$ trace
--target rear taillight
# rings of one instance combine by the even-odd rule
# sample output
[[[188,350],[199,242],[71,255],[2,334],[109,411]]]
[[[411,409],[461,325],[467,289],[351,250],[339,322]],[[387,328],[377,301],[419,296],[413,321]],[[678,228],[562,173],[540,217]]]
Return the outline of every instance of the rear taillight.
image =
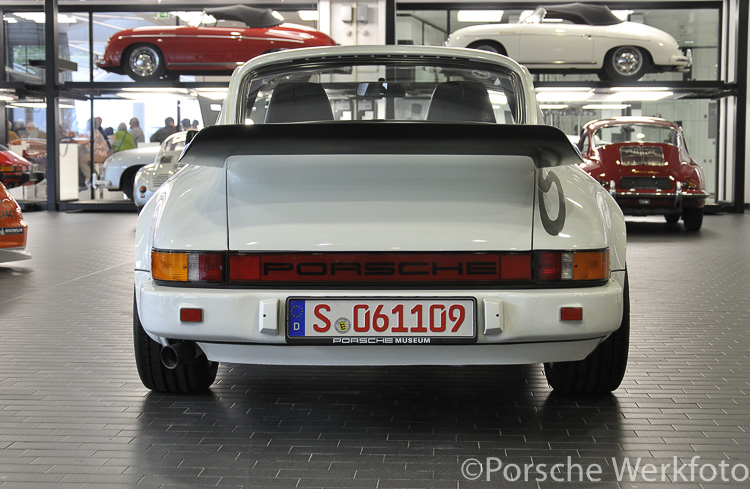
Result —
[[[225,253],[215,252],[180,252],[158,251],[154,250],[151,254],[152,277],[156,280],[174,282],[197,283],[225,283]]]
[[[558,282],[593,281],[601,281],[609,278],[609,251],[605,249],[594,251],[542,251],[536,253],[536,279],[537,283]]]

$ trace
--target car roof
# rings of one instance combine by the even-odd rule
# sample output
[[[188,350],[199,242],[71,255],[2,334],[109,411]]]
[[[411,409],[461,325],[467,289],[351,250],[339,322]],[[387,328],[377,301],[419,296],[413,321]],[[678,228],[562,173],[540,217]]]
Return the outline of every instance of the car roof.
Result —
[[[593,5],[576,2],[572,3],[553,5],[544,5],[543,7],[547,13],[546,17],[562,18],[577,24],[604,25],[612,25],[622,23],[623,20],[614,15],[608,7],[603,5]]]
[[[245,5],[232,5],[234,6],[219,7],[203,9],[205,13],[212,16],[218,20],[239,20],[249,27],[256,28],[274,27],[283,23],[283,18],[270,9],[261,9],[252,7]]]

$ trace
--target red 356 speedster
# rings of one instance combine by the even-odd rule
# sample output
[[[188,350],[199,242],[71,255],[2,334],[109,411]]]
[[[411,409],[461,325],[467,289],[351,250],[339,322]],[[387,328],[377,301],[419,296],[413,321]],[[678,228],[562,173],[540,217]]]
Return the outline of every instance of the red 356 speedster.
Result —
[[[332,46],[336,44],[329,36],[310,27],[287,23],[278,12],[241,5],[205,9],[204,13],[215,25],[138,27],[117,32],[109,39],[104,55],[96,64],[100,69],[127,75],[137,81],[158,79],[168,75],[187,74],[228,74],[249,59],[268,52],[305,47]]]
[[[592,121],[584,125],[579,143],[579,147],[584,158],[583,168],[610,191],[626,215],[664,215],[667,222],[676,224],[682,217],[686,230],[695,231],[701,229],[705,201],[708,195],[702,170],[689,154],[682,129],[679,125],[662,119],[647,117],[619,117]]]

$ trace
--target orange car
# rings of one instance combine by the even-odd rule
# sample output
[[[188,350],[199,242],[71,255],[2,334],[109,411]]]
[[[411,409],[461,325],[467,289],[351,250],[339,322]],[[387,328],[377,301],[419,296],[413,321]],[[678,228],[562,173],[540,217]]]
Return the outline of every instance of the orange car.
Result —
[[[4,185],[0,182],[0,262],[20,260],[31,258],[31,255],[25,250],[27,235],[27,223],[23,220],[20,207],[13,197],[10,195]]]

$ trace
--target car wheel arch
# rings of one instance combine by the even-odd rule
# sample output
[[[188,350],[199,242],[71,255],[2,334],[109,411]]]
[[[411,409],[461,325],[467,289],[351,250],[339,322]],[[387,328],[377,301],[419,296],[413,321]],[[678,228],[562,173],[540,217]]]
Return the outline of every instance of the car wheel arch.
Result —
[[[467,46],[467,48],[474,49],[482,50],[491,52],[495,52],[502,55],[507,55],[507,50],[503,44],[495,40],[479,40],[473,42]],[[493,49],[487,49],[487,47],[491,47]]]
[[[146,165],[134,165],[125,169],[122,174],[120,180],[120,189],[124,194],[128,195],[131,200],[133,197],[133,185],[135,180],[135,176],[139,169]]]

